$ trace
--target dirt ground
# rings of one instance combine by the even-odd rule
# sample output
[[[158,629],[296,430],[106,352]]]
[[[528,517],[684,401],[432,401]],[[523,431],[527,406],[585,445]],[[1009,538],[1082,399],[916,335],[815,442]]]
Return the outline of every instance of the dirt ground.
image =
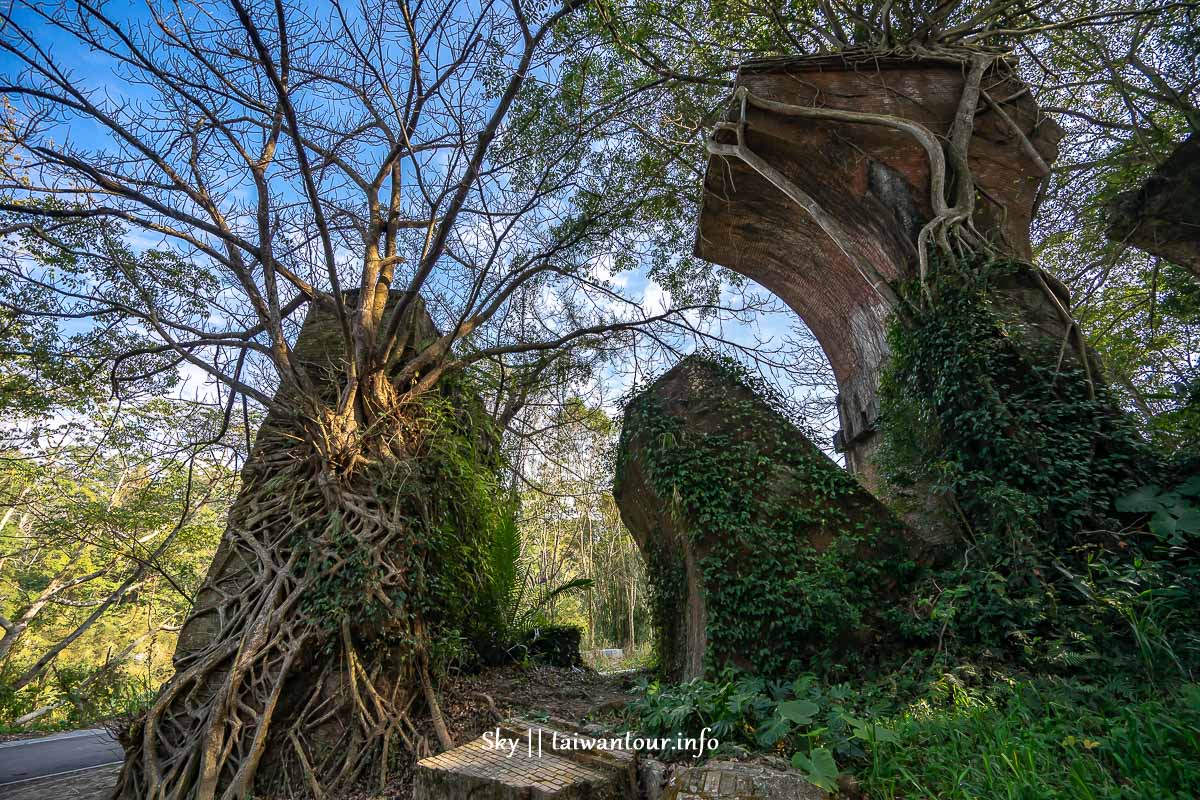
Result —
[[[578,726],[597,724],[607,727],[618,724],[622,708],[632,699],[636,674],[604,675],[589,669],[567,669],[543,666],[522,667],[514,665],[489,670],[477,675],[459,676],[441,685],[439,693],[447,725],[456,743],[463,744],[479,736],[503,718],[523,717]],[[104,767],[70,776],[40,781],[0,790],[0,800],[107,800],[117,777],[117,767]],[[411,796],[411,766],[394,779],[384,794],[363,793],[343,800],[409,800]]]
[[[514,665],[490,670],[478,675],[460,677],[443,688],[448,725],[457,733],[456,738],[465,741],[478,735],[492,722],[485,720],[477,733],[472,733],[481,713],[495,711],[491,716],[509,717],[554,718],[576,725],[614,723],[624,707],[632,698],[637,674],[603,675],[589,669],[567,669],[543,666],[522,667]]]

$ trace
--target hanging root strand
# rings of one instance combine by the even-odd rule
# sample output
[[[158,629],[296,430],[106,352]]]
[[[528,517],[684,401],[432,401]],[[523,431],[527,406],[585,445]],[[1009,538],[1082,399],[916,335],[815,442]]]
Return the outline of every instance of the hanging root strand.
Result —
[[[735,90],[734,101],[739,110],[737,121],[717,124],[717,130],[733,131],[736,140],[732,145],[710,138],[707,147],[710,154],[737,157],[802,206],[858,269],[866,271],[863,277],[887,299],[897,299],[886,280],[870,268],[871,259],[857,252],[853,237],[819,203],[750,149],[746,143],[747,109],[754,108],[778,115],[813,120],[882,126],[908,134],[925,151],[930,167],[930,206],[934,215],[921,229],[917,237],[918,276],[925,300],[932,301],[928,293],[929,249],[934,244],[947,256],[962,257],[965,253],[991,249],[988,242],[975,228],[973,222],[976,189],[969,166],[969,145],[974,132],[975,117],[984,93],[982,87],[983,78],[1001,59],[995,54],[974,51],[965,60],[967,71],[959,103],[945,143],[928,127],[914,120],[892,115],[788,104],[756,96],[743,86]],[[953,206],[947,199],[951,178],[955,189]]]

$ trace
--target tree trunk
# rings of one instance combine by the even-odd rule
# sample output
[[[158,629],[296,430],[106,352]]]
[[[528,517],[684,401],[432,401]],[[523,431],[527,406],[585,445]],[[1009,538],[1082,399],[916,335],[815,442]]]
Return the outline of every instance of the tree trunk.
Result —
[[[631,656],[636,647],[635,619],[636,599],[636,578],[631,576],[629,595],[629,603],[628,624],[629,636],[628,649]]]
[[[383,784],[392,760],[430,745],[410,715],[421,703],[430,638],[439,619],[426,605],[442,565],[437,562],[436,537],[451,524],[444,506],[454,485],[431,487],[439,446],[456,420],[430,412],[429,403],[386,393],[362,404],[379,410],[373,419],[346,420],[333,414],[346,356],[339,326],[331,312],[312,307],[292,354],[317,381],[316,397],[307,396],[286,380],[276,395],[277,406],[260,429],[223,537],[176,647],[174,676],[161,690],[150,710],[125,733],[126,760],[115,796],[128,799],[235,800],[252,794],[333,796],[366,779]],[[437,335],[421,303],[410,304],[406,352]],[[461,571],[473,568],[467,558],[455,565]]]

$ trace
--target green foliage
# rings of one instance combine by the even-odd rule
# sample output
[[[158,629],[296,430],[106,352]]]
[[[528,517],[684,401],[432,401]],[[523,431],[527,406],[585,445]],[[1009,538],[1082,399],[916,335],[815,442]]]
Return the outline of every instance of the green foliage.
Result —
[[[220,412],[160,398],[150,402],[93,408],[90,415],[61,422],[53,436],[26,442],[21,450],[7,450],[0,461],[0,613],[13,627],[0,640],[0,725],[41,709],[34,725],[49,728],[93,723],[136,707],[168,672],[175,639],[173,631],[186,616],[221,534],[226,510],[236,488],[236,477],[228,461],[243,432],[231,430],[222,440]],[[75,636],[67,647],[29,676],[41,657],[69,636]],[[179,452],[181,442],[209,441],[215,444],[190,450],[191,460]],[[27,685],[17,691],[12,684],[28,676]],[[115,598],[127,581],[129,588]]]
[[[661,671],[669,671],[673,665],[668,662],[670,651],[669,643],[679,641],[682,634],[679,627],[682,617],[680,610],[686,606],[686,595],[685,570],[678,560],[664,545],[656,534],[648,537],[643,553],[650,592],[650,603],[654,636],[654,662]]]
[[[478,390],[469,374],[445,380],[438,393],[425,397],[414,425],[420,432],[422,452],[402,469],[380,460],[367,466],[375,503],[408,528],[405,571],[414,577],[408,586],[383,600],[381,578],[357,536],[345,529],[338,510],[310,520],[310,529],[322,531],[334,547],[322,553],[323,564],[310,566],[311,551],[302,552],[299,568],[326,570],[335,563],[341,565],[330,578],[321,580],[304,597],[304,611],[326,631],[336,631],[349,619],[356,626],[376,626],[377,642],[384,645],[394,640],[388,629],[406,631],[405,619],[419,620],[434,648],[433,659],[440,670],[520,659],[535,652],[573,665],[579,661],[579,629],[544,628],[544,613],[564,596],[590,588],[593,581],[580,577],[552,583],[538,578],[524,552],[515,499],[501,483],[504,462],[497,448],[498,434],[478,399]],[[315,539],[306,529],[297,531],[294,540],[302,547]],[[328,637],[328,647],[336,647],[337,637]],[[396,609],[403,609],[404,620],[396,617]]]
[[[421,443],[420,452],[400,463],[385,458],[367,459],[360,485],[370,486],[372,507],[385,510],[390,522],[404,532],[403,546],[393,545],[397,568],[409,577],[408,584],[386,594],[376,558],[353,531],[346,529],[340,510],[333,508],[312,517],[291,536],[300,551],[297,568],[325,574],[303,598],[303,609],[314,624],[327,632],[338,631],[346,621],[370,632],[376,647],[403,642],[417,620],[429,642],[443,642],[436,654],[442,668],[476,661],[492,611],[490,560],[498,538],[504,536],[511,505],[499,481],[503,462],[496,450],[494,425],[481,407],[469,376],[458,376],[424,398],[409,423]],[[323,550],[312,549],[309,543],[319,541],[318,532],[333,546]],[[284,484],[292,478],[282,473],[269,479]],[[337,647],[337,636],[326,637],[326,647]]]
[[[1193,798],[1200,787],[1200,687],[1189,683],[1166,693],[1111,692],[1081,684],[1020,683],[981,697],[959,691],[938,703],[917,704],[896,717],[896,741],[874,745],[858,776],[872,799],[936,797],[942,800],[966,800],[970,798],[1069,798],[1073,800],[1097,800],[1101,798]]]
[[[556,626],[538,627],[539,621],[556,600],[566,595],[590,588],[593,584],[592,579],[576,578],[553,584],[536,578],[533,565],[523,554],[522,537],[517,521],[515,503],[510,504],[498,515],[486,561],[486,579],[480,599],[479,611],[484,624],[477,629],[484,640],[481,644],[481,654],[489,661],[507,660],[544,651],[554,664],[561,660],[569,661],[568,666],[573,666],[579,659],[579,629],[574,626]],[[573,648],[560,640],[573,638],[574,657],[565,654]],[[539,630],[548,638],[541,647],[534,645],[539,639]]]
[[[802,768],[814,775],[834,757],[849,759],[864,756],[863,742],[891,740],[892,734],[885,727],[860,716],[854,704],[862,702],[846,684],[823,689],[814,675],[806,674],[793,681],[775,681],[726,668],[715,681],[698,680],[672,685],[643,681],[638,687],[639,697],[629,705],[631,720],[639,733],[666,740],[670,748],[661,754],[669,758],[690,756],[689,751],[669,749],[707,728],[720,744],[717,754],[734,755],[756,751],[797,754],[808,761]]]
[[[534,625],[523,631],[520,636],[519,643],[529,658],[551,665],[565,668],[578,667],[582,665],[581,646],[582,628],[572,625]]]
[[[34,730],[72,730],[116,719],[131,717],[146,708],[157,694],[158,683],[147,675],[123,670],[106,669],[106,665],[76,662],[56,668],[47,680],[39,685],[36,692],[14,692],[7,683],[0,682],[0,733],[9,732],[19,733]],[[9,723],[41,706],[54,702],[62,703],[54,712],[39,718],[32,725],[18,726]]]
[[[1200,535],[1200,475],[1194,475],[1169,492],[1153,484],[1144,485],[1134,492],[1118,499],[1116,503],[1117,511],[1152,514],[1149,523],[1149,531],[1173,547],[1185,547]]]
[[[1013,262],[955,262],[940,260],[931,274],[936,300],[929,306],[915,304],[890,327],[891,359],[882,386],[888,477],[899,485],[930,481],[935,491],[953,493],[975,535],[995,535],[1020,544],[1039,538],[1059,547],[1070,544],[1078,531],[1107,522],[1115,498],[1129,489],[1149,456],[1124,416],[1115,409],[1101,380],[1091,388],[1080,364],[1059,357],[1062,342],[1043,342],[1014,322],[1001,317],[991,305],[993,298],[1032,268]]]
[[[499,524],[493,534],[492,545],[488,560],[489,579],[487,602],[497,610],[500,630],[509,633],[517,633],[530,629],[540,615],[557,599],[566,594],[590,588],[594,582],[587,578],[576,578],[555,584],[535,579],[532,565],[523,555],[521,533],[516,520],[515,509],[511,508],[500,517]]]
[[[827,791],[833,791],[836,787],[836,780],[839,773],[836,761],[827,748],[814,748],[808,755],[801,752],[793,754],[791,761],[793,767],[802,771],[813,784]]]
[[[208,318],[210,299],[220,291],[217,278],[197,261],[164,249],[136,252],[127,240],[128,228],[111,220],[92,217],[58,224],[49,240],[27,230],[7,236],[8,253],[18,254],[23,267],[0,270],[0,379],[0,411],[24,417],[32,424],[42,425],[60,409],[86,413],[109,398],[115,387],[122,399],[161,397],[179,383],[176,358],[148,333],[145,321],[127,311],[131,298],[173,311],[179,321],[196,322]],[[55,199],[24,200],[24,205],[65,209],[70,207]],[[3,211],[0,223],[8,225],[21,215]]]
[[[815,667],[840,669],[847,665],[846,654],[834,648],[839,639],[883,624],[889,587],[906,580],[915,565],[891,551],[900,537],[872,507],[845,502],[848,495],[862,490],[852,476],[837,468],[798,434],[777,409],[781,404],[771,391],[732,360],[717,358],[690,361],[688,368],[709,371],[712,389],[704,396],[705,413],[723,421],[720,431],[688,430],[681,419],[668,413],[655,392],[643,392],[627,404],[617,474],[618,485],[624,478],[631,452],[638,452],[642,471],[657,497],[669,499],[677,528],[705,546],[697,548],[706,596],[709,654],[717,666],[734,657],[754,665],[762,674],[777,676]],[[683,566],[654,543],[646,554],[662,658],[683,606]],[[821,549],[803,537],[813,532],[827,533],[830,543]],[[667,538],[658,532],[649,537],[652,543]]]
[[[1074,311],[1090,343],[1100,356],[1116,397],[1129,409],[1157,449],[1165,454],[1195,452],[1200,448],[1200,372],[1194,367],[1192,354],[1200,329],[1200,284],[1188,269],[1131,250],[1126,256],[1127,266],[1111,275],[1099,289],[1084,295],[1088,300]]]
[[[511,508],[500,519],[492,540],[487,562],[489,603],[495,610],[499,627],[504,631],[521,627],[522,606],[529,583],[529,565],[522,560],[522,539],[516,520],[515,509]]]
[[[508,505],[501,481],[503,461],[495,445],[498,437],[495,425],[481,405],[470,375],[461,375],[442,386],[442,395],[427,401],[427,452],[418,462],[420,469],[417,483],[425,510],[416,518],[421,521],[419,541],[426,585],[417,587],[411,595],[421,600],[417,612],[434,625],[437,632],[470,632],[475,620],[487,612],[481,596],[488,582],[488,555],[496,531],[502,527]]]
[[[622,648],[630,659],[652,636],[644,562],[632,537],[624,527],[611,493],[612,463],[608,457],[616,442],[616,427],[606,411],[570,395],[561,404],[529,410],[528,425],[540,431],[535,459],[523,459],[520,525],[525,555],[537,582],[552,585],[584,576],[595,581],[588,589],[560,597],[543,612],[547,622],[584,625],[586,649]],[[610,662],[601,666],[615,668]]]
[[[1060,357],[1061,343],[1047,341],[996,311],[993,300],[1031,285],[1029,267],[1009,262],[940,260],[931,271],[932,304],[914,302],[890,329],[891,361],[882,385],[885,476],[895,485],[943,494],[959,512],[969,543],[963,560],[935,573],[919,595],[929,626],[945,647],[966,647],[1057,669],[1075,668],[1130,632],[1126,622],[1175,595],[1174,585],[1194,586],[1196,572],[1146,568],[1144,559],[1162,557],[1156,539],[1119,535],[1121,499],[1158,466],[1097,375],[1092,382],[1076,359]],[[1175,520],[1173,505],[1161,513]]]
[[[1192,798],[1200,784],[1200,687],[1186,682],[1152,690],[1120,675],[1101,683],[997,674],[981,676],[968,667],[924,678],[897,673],[862,683],[822,687],[811,674],[790,682],[773,682],[727,670],[715,681],[698,681],[672,686],[643,682],[639,696],[629,707],[631,729],[674,742],[709,728],[720,743],[719,754],[736,755],[750,751],[790,755],[792,765],[820,787],[833,791],[840,774],[853,774],[863,795],[879,800],[926,797],[942,800],[974,800],[978,798],[1179,798]],[[667,750],[664,757],[686,757],[688,753]]]
[[[307,617],[328,633],[340,631],[344,622],[382,622],[388,614],[375,591],[382,586],[375,573],[372,556],[355,535],[344,526],[340,510],[334,509],[327,514],[310,519],[308,524],[297,531],[297,541],[316,541],[317,535],[329,536],[331,548],[324,552],[319,563],[312,564],[306,552],[297,561],[298,570],[316,569],[323,575],[302,599],[302,610]],[[337,644],[337,637],[328,637],[324,644],[331,651]],[[393,596],[392,601],[403,599]]]

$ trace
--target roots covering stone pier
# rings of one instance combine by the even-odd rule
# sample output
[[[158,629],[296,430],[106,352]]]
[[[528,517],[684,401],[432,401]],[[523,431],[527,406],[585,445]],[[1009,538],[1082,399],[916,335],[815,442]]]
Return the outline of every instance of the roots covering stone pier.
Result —
[[[294,352],[309,373],[323,378],[313,394],[285,382],[276,396],[277,406],[260,431],[227,530],[177,647],[174,676],[125,735],[127,758],[116,796],[130,800],[241,798],[248,796],[334,796],[361,782],[383,787],[396,763],[431,752],[432,735],[447,745],[429,672],[435,637],[467,626],[497,503],[491,440],[474,410],[477,401],[447,381],[439,390],[415,398],[380,380],[362,418],[335,416],[328,405],[337,397],[342,345],[335,316],[318,308],[310,313]],[[408,348],[436,333],[419,301],[405,324]],[[435,724],[415,723],[429,712]]]

